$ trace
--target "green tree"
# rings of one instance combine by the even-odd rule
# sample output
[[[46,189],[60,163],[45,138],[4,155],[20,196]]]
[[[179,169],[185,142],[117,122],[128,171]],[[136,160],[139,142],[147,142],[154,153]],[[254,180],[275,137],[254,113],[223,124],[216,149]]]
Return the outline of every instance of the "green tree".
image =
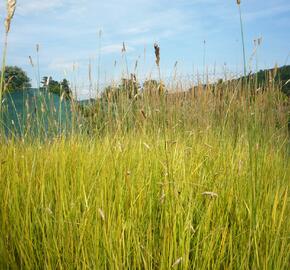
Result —
[[[44,76],[41,81],[42,87],[45,88],[48,86],[49,81],[49,77],[45,76]]]
[[[14,66],[7,66],[5,69],[4,75],[4,79],[6,90],[10,91],[17,90],[23,90],[28,88],[31,87],[30,80],[25,71],[23,71],[20,67]]]
[[[67,79],[63,79],[61,83],[60,82],[61,88],[61,92],[64,92],[68,95],[72,94],[71,93],[71,91],[68,80]]]
[[[56,81],[51,77],[44,76],[41,82],[42,84],[42,88],[47,90],[53,93],[60,95],[60,96],[64,94],[64,97],[69,98],[73,95],[72,94],[69,84],[69,81],[66,79],[64,79],[60,82]]]
[[[55,80],[52,79],[52,77],[49,78],[48,86],[48,90],[51,92],[61,95],[61,86],[59,82]]]

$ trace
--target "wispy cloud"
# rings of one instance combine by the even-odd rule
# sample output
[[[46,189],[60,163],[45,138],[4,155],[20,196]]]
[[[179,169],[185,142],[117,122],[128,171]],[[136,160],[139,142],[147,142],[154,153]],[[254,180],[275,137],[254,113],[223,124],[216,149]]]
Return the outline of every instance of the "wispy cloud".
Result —
[[[21,15],[29,15],[37,13],[46,12],[57,9],[64,6],[65,2],[66,1],[60,0],[41,1],[37,0],[22,0],[17,7],[17,13],[19,13]]]
[[[49,63],[48,67],[52,70],[64,71],[73,70],[73,69],[75,65],[80,65],[77,62],[71,61],[64,59],[54,59]]]
[[[267,7],[260,10],[250,11],[246,12],[244,16],[244,19],[248,21],[254,21],[260,19],[272,19],[282,14],[286,14],[289,13],[290,9],[290,5],[289,4],[283,5],[284,4],[280,5],[276,5]]]
[[[123,46],[122,44],[111,44],[109,45],[104,46],[101,48],[101,52],[104,54],[121,54],[121,53]],[[126,46],[126,52],[130,52],[134,51],[134,48],[129,46]]]
[[[143,34],[149,32],[150,30],[149,28],[141,26],[137,27],[129,27],[120,31],[121,34],[129,35],[133,34],[134,35],[139,34]]]

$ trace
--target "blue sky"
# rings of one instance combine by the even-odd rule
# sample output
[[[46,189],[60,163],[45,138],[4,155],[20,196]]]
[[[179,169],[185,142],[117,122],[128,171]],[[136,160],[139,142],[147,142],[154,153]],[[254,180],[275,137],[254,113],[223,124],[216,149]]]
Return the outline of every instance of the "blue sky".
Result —
[[[162,76],[166,77],[173,73],[174,62],[178,61],[178,72],[184,76],[192,73],[203,72],[204,54],[206,66],[210,72],[215,68],[219,74],[225,67],[230,72],[238,74],[242,72],[242,56],[239,17],[236,0],[121,0],[92,1],[84,0],[52,0],[48,1],[30,0],[18,0],[18,5],[9,38],[8,64],[21,66],[35,82],[35,72],[29,64],[28,55],[36,61],[35,45],[40,43],[40,70],[41,76],[50,75],[58,79],[67,77],[72,81],[76,81],[85,85],[88,80],[88,65],[91,60],[93,81],[97,80],[97,66],[99,54],[99,48],[101,44],[101,81],[106,82],[118,79],[125,70],[125,61],[121,54],[122,42],[125,42],[127,49],[127,60],[130,72],[133,72],[136,60],[138,60],[137,73],[141,79],[151,74],[155,74],[153,43],[157,41],[161,48],[161,64]],[[263,40],[252,62],[253,70],[258,60],[258,67],[262,68],[285,64],[290,51],[290,0],[241,0],[244,22],[247,58],[249,67],[249,60],[254,49],[254,39],[262,36]],[[5,0],[0,1],[0,17],[3,22],[5,15]],[[0,31],[2,38],[4,31],[3,26]],[[99,36],[99,30],[103,32],[100,40]]]

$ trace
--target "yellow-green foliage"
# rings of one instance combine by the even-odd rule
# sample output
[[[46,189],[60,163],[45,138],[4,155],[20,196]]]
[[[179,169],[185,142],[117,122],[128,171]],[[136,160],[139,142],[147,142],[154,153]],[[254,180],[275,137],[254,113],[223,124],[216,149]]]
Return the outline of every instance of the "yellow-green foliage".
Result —
[[[238,91],[236,87],[222,86],[214,95],[212,89],[201,92],[198,96],[178,94],[153,102],[148,96],[124,103],[115,119],[110,113],[102,118],[105,124],[102,133],[97,130],[91,135],[74,134],[44,141],[26,138],[21,141],[12,139],[0,144],[0,269],[257,269],[289,269],[289,146],[287,123],[288,101],[274,89],[248,96],[250,88],[246,86]],[[96,115],[90,125],[99,124],[100,119]]]

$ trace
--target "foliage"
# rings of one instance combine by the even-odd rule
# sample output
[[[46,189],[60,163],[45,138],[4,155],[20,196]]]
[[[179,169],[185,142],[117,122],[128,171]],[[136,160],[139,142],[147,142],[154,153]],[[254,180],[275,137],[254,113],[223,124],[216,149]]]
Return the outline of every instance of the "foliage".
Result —
[[[282,91],[283,92],[287,95],[290,96],[290,65],[286,65],[288,66],[276,67],[271,69],[265,70],[261,70],[255,74],[251,74],[246,77],[247,81],[251,80],[255,80],[258,87],[265,88],[269,82],[272,83],[279,83]],[[241,78],[245,80],[245,77]]]
[[[233,79],[226,81],[219,79],[217,83],[211,84],[198,85],[194,86],[189,89],[190,92],[196,92],[199,88],[208,89],[222,88],[226,85],[230,83],[237,83],[240,81],[244,86],[246,92],[251,92],[248,94],[254,94],[253,91],[263,91],[269,88],[269,85],[279,85],[279,90],[288,96],[290,96],[290,65],[286,66],[278,67],[271,69],[261,70],[256,73],[251,73],[247,76],[243,76],[237,79]]]
[[[30,80],[25,71],[23,71],[20,67],[14,66],[7,66],[5,69],[4,78],[6,89],[6,90],[10,91],[17,90],[23,90],[28,88],[31,87]]]
[[[50,92],[57,94],[61,96],[63,95],[66,98],[71,98],[72,94],[72,92],[70,88],[69,83],[67,79],[64,79],[60,82],[57,81],[50,77],[44,76],[41,82],[43,88],[47,88]]]
[[[257,74],[258,80],[260,83],[264,82],[268,79],[269,80],[274,80],[277,84],[277,82],[281,83],[281,88],[284,93],[289,96],[290,96],[290,67],[289,65],[287,66],[283,66],[279,68],[278,67],[276,68],[265,71],[261,71]]]

